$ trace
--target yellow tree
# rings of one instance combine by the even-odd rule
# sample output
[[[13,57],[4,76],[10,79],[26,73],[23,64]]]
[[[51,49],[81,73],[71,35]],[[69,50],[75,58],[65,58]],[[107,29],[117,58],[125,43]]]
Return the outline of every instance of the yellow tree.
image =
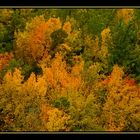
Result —
[[[101,117],[103,118],[104,122],[104,126],[105,130],[110,131],[122,131],[126,129],[130,130],[127,128],[133,121],[135,122],[140,116],[139,105],[140,107],[140,93],[139,88],[135,83],[130,80],[129,81],[123,78],[124,77],[124,73],[122,69],[116,65],[115,65],[111,74],[107,79],[103,81],[101,85],[106,91],[107,96],[103,107],[103,111]],[[137,127],[136,130],[140,128],[137,126]],[[136,124],[134,125],[139,125],[137,124]]]
[[[40,119],[42,120],[43,126],[45,131],[69,131],[69,124],[70,116],[64,112],[56,108],[51,107],[46,104],[42,104],[41,109]]]
[[[105,28],[101,33],[101,48],[99,52],[99,57],[103,63],[106,68],[106,65],[108,65],[107,59],[109,55],[109,51],[108,51],[112,40],[111,39],[111,31],[109,27]]]
[[[3,129],[6,130],[4,129],[11,131],[33,131],[42,130],[41,127],[42,129],[41,121],[39,117],[40,111],[40,105],[44,102],[43,98],[45,93],[46,95],[46,89],[47,89],[44,81],[42,80],[44,79],[38,79],[38,81],[36,81],[36,77],[35,74],[31,74],[30,78],[25,82],[24,80],[23,82],[24,77],[22,76],[20,71],[19,69],[15,69],[14,73],[10,72],[7,72],[5,76],[2,84],[0,88],[1,88],[0,96],[1,94],[0,104],[3,109],[4,115],[5,113],[5,125]]]
[[[119,20],[123,20],[125,24],[128,24],[130,20],[131,21],[134,17],[134,9],[118,9],[116,16],[116,20],[119,21]]]

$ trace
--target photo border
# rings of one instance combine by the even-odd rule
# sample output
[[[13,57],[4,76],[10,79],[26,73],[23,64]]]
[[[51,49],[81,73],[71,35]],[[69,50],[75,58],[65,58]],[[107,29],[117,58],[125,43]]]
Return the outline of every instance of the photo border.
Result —
[[[0,137],[6,137],[6,138],[10,137],[10,140],[12,137],[19,138],[24,138],[24,139],[29,137],[38,138],[46,137],[51,138],[56,138],[58,139],[63,137],[64,138],[68,139],[68,140],[72,138],[79,138],[81,139],[91,137],[103,138],[106,139],[106,135],[108,137],[113,136],[114,140],[116,138],[124,137],[125,139],[126,137],[129,138],[132,136],[133,139],[138,136],[140,136],[136,134],[140,134],[140,132],[136,132],[132,131],[128,132],[121,132],[113,131],[115,132],[107,131],[94,131],[90,132],[86,131],[68,132],[46,132],[48,131],[43,132],[37,131],[39,132],[21,132],[15,131],[17,132],[0,132]],[[130,6],[126,5],[118,6],[120,5],[114,6],[80,6],[34,6],[22,5],[24,6],[18,5],[14,6],[10,5],[0,6],[0,9],[18,8],[22,9],[23,8],[28,8],[26,9],[32,8],[32,9],[36,8],[43,9],[72,9],[70,8],[77,9],[111,9],[118,9],[122,8],[127,9],[125,8],[134,9],[139,9],[140,7],[140,6]],[[48,135],[43,135],[46,134]],[[124,135],[121,135],[122,134]],[[130,134],[132,135],[129,135]]]

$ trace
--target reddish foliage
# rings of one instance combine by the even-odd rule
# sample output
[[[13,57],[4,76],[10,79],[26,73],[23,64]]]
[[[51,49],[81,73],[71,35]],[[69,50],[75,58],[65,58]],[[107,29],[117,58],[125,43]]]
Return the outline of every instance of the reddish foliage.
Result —
[[[126,77],[124,82],[129,85],[132,86],[136,85],[136,80],[128,78],[129,77]]]
[[[7,66],[8,66],[9,61],[13,58],[13,54],[11,53],[7,53],[3,54],[0,54],[0,70],[1,70]]]
[[[102,84],[105,85],[109,83],[111,79],[110,77],[107,78],[102,81]]]

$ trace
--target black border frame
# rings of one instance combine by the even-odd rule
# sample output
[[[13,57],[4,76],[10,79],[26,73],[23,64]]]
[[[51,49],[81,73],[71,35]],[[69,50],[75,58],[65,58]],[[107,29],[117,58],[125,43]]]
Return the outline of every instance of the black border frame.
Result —
[[[136,6],[140,8],[139,1],[139,0],[96,0],[67,0],[59,2],[57,2],[61,0],[48,0],[48,3],[46,2],[47,0],[41,1],[43,0],[34,1],[34,5],[31,0],[25,1],[27,0],[2,0],[1,3],[0,8],[42,8],[42,6],[48,8],[60,8],[61,10],[61,6],[65,6],[62,8],[70,8],[71,5],[73,9],[74,8],[78,8],[76,7],[79,6],[79,8],[83,8],[82,6],[84,6],[84,8],[107,8],[113,8],[112,6],[114,6],[114,8],[121,8],[125,8],[125,6],[128,6],[130,8],[136,8],[131,6]],[[97,136],[97,139],[101,138],[105,139],[109,137],[113,138],[114,139],[119,139],[123,137],[125,138],[123,139],[129,138],[133,139],[135,138],[139,138],[140,134],[140,132],[90,132],[73,132],[75,133],[67,132],[24,132],[0,132],[0,139],[4,138],[5,140],[11,138],[16,138],[20,139],[23,138],[24,140],[30,138],[36,138],[40,140],[40,139],[45,138],[46,140],[46,137],[53,139],[61,139],[63,138],[67,140],[76,139],[86,139],[95,137],[96,138]],[[86,2],[89,1],[91,2]]]
[[[114,6],[140,6],[139,2],[140,2],[139,0],[33,0],[35,1],[29,0],[1,0],[0,5],[1,6],[12,6],[10,7],[15,6],[66,6],[64,7],[71,6],[75,7],[78,6],[98,6],[102,7],[103,6],[111,6],[109,7]]]
[[[41,140],[42,139],[46,140],[47,138],[51,140],[53,139],[58,140],[63,140],[61,139],[68,140],[75,140],[73,139],[79,140],[86,139],[84,140],[92,139],[94,140],[94,138],[98,140],[102,139],[106,139],[105,140],[109,138],[109,137],[114,140],[117,139],[122,139],[120,138],[126,139],[130,139],[128,138],[135,139],[139,139],[140,134],[128,133],[118,133],[120,132],[116,133],[90,133],[92,134],[84,132],[82,133],[78,132],[80,133],[66,133],[68,132],[64,133],[56,133],[52,132],[48,133],[33,133],[35,132],[31,133],[26,132],[24,133],[7,134],[9,133],[4,134],[4,133],[0,135],[0,139],[2,139],[2,138],[6,140],[7,139],[13,139],[11,138],[15,139],[15,138],[19,140],[20,139],[24,139],[22,140],[29,139],[37,139]]]

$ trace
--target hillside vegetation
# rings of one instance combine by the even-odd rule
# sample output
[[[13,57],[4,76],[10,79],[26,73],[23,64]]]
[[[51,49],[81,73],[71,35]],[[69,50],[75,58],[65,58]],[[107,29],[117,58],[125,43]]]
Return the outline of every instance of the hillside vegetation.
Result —
[[[140,41],[140,9],[0,9],[0,131],[140,131]]]

